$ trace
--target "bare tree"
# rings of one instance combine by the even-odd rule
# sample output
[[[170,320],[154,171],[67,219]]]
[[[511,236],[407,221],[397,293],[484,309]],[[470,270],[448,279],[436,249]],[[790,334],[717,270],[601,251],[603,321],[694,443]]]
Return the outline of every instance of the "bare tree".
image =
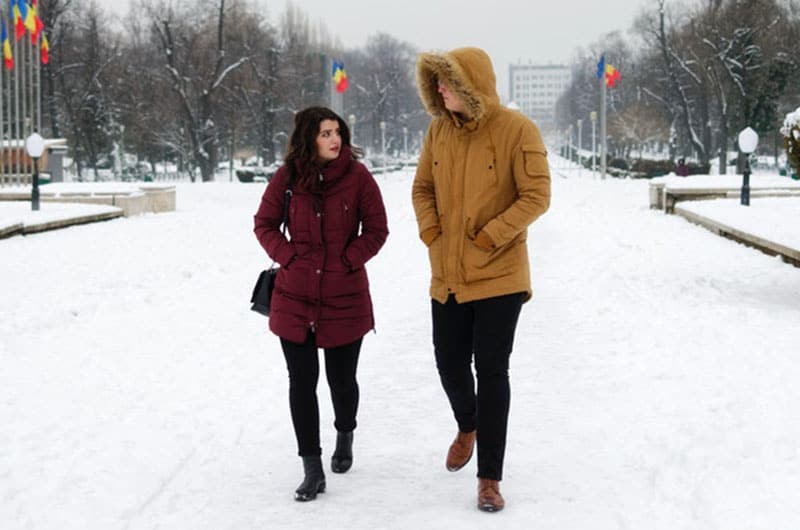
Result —
[[[249,56],[227,58],[225,31],[225,0],[219,0],[213,15],[195,5],[176,11],[164,5],[152,10],[153,15],[152,28],[163,56],[163,66],[171,82],[171,89],[177,97],[186,133],[189,139],[192,161],[200,170],[202,181],[214,180],[219,144],[218,128],[216,121],[220,108],[218,96],[221,92],[221,87],[229,75],[248,61]],[[208,31],[213,28],[216,24],[216,32]]]

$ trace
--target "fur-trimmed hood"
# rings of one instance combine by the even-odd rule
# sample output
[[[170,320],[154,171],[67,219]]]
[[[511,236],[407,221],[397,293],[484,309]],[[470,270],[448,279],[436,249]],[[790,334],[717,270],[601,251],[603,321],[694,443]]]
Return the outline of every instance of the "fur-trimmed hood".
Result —
[[[471,47],[455,49],[445,53],[423,53],[418,56],[416,73],[419,95],[427,111],[435,117],[448,116],[457,123],[459,122],[453,114],[445,108],[442,98],[438,91],[438,79],[444,80],[451,90],[460,96],[464,102],[468,114],[467,118],[478,122],[500,103],[496,88],[496,79],[490,57],[482,49]]]

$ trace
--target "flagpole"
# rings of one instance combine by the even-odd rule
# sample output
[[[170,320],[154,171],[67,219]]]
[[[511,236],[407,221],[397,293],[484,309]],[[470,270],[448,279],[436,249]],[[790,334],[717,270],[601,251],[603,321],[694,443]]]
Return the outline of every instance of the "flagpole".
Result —
[[[16,38],[16,26],[13,45],[14,67],[14,109],[13,134],[12,138],[14,143],[12,154],[13,158],[14,176],[14,182],[18,184],[22,184],[22,176],[20,170],[20,165],[21,161],[19,148],[22,146],[18,139],[21,137],[20,126],[20,77],[22,70],[22,56],[19,52],[20,47]]]
[[[600,167],[601,179],[606,179],[606,163],[607,141],[607,111],[606,113],[607,85],[605,75],[600,79],[601,89],[600,116],[600,133],[601,137],[600,156]]]
[[[6,68],[5,63],[5,51],[4,46],[5,42],[0,43],[0,47],[3,47],[3,64],[0,68],[0,187],[5,186],[5,170],[7,151],[5,147],[5,124],[3,119],[3,115],[6,108],[5,98],[6,90],[4,84],[7,76],[5,72]],[[3,22],[3,30],[5,30],[4,21]]]
[[[34,49],[35,59],[35,67],[36,89],[34,93],[35,100],[36,122],[36,131],[40,134],[42,134],[42,129],[41,125],[42,117],[41,79],[41,58],[42,34],[43,28],[37,36],[38,46]]]

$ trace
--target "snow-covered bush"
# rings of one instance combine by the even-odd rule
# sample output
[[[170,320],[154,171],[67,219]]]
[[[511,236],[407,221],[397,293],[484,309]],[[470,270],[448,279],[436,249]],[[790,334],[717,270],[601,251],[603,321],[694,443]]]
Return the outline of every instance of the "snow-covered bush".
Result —
[[[788,163],[794,167],[795,173],[800,174],[800,107],[793,112],[787,114],[781,131],[784,136],[784,142],[786,149]]]

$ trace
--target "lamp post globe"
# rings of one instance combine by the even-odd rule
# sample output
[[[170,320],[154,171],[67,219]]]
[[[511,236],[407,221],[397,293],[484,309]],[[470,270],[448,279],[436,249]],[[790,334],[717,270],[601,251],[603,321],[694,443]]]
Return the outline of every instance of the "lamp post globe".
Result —
[[[750,168],[750,156],[755,150],[757,146],[759,138],[757,133],[751,127],[747,127],[738,134],[738,143],[740,151],[745,155],[745,162],[743,174],[743,181],[740,196],[740,205],[750,206],[750,191],[749,178],[751,173]]]
[[[39,178],[38,167],[38,161],[44,150],[44,140],[38,133],[34,132],[26,140],[25,144],[27,153],[33,161],[33,173],[31,199],[32,210],[37,212],[40,208]]]

